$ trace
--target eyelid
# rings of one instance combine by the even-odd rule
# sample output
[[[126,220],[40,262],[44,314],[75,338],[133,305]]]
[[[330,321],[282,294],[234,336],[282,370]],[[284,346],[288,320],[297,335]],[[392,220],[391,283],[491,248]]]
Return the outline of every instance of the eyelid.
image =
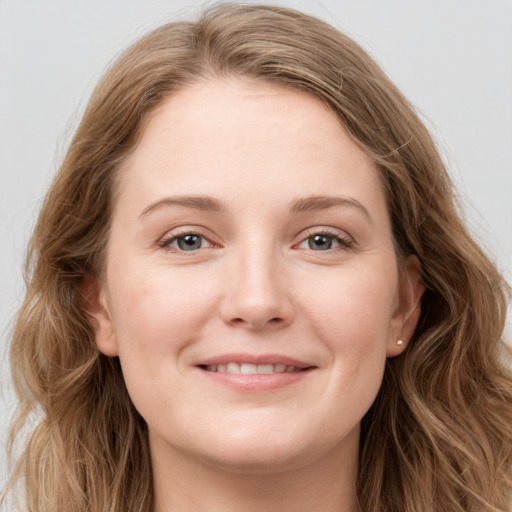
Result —
[[[157,246],[177,254],[183,254],[190,255],[196,253],[200,250],[208,249],[221,246],[220,245],[212,241],[211,238],[204,233],[204,228],[197,226],[180,226],[165,233],[157,242]],[[186,251],[174,248],[170,244],[176,240],[187,235],[195,235],[200,237],[207,241],[210,246],[199,249],[190,251]]]
[[[323,251],[314,251],[317,252],[322,252],[335,251],[338,249],[347,249],[353,247],[355,244],[355,240],[351,236],[341,229],[322,226],[318,226],[309,228],[301,233],[299,242],[293,245],[296,248],[313,236],[318,235],[323,235],[334,239],[339,242],[341,247],[330,249]]]

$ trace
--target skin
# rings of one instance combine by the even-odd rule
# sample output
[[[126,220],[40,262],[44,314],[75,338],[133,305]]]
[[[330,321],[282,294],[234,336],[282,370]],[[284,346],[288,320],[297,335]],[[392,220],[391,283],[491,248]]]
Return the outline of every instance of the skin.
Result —
[[[384,193],[374,164],[350,138],[333,113],[314,98],[292,89],[235,78],[197,83],[168,98],[152,115],[137,147],[123,164],[112,222],[104,281],[94,281],[89,307],[95,319],[97,347],[106,355],[119,356],[130,397],[147,423],[154,472],[156,511],[247,511],[356,510],[354,480],[356,475],[360,422],[377,395],[387,357],[397,356],[405,349],[417,322],[421,292],[418,261],[413,257],[398,269]],[[196,366],[209,358],[236,353],[249,357],[270,354],[294,358],[310,367],[297,381],[270,388],[240,375],[237,382],[212,379],[212,373]],[[189,200],[193,195],[223,203],[220,211],[213,211],[205,201]],[[194,250],[183,251],[185,233],[196,234]],[[343,198],[339,204],[311,200],[311,196]]]

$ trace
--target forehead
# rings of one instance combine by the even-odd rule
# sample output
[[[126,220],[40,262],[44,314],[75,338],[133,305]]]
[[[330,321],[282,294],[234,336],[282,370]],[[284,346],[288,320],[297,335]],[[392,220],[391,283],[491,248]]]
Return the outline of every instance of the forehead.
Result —
[[[131,195],[130,202],[138,202],[142,196],[146,202],[162,193],[201,194],[217,196],[243,194],[259,195],[267,200],[287,196],[294,198],[306,195],[328,195],[335,191],[356,194],[371,202],[383,194],[375,165],[349,136],[337,117],[329,108],[310,95],[287,87],[239,79],[202,82],[189,86],[168,98],[153,112],[146,125],[138,145],[124,163],[121,170],[121,192]]]

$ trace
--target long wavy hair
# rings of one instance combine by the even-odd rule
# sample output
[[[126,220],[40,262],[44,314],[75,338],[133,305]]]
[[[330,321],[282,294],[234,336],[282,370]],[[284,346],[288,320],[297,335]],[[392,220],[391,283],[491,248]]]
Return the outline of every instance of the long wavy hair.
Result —
[[[61,167],[45,199],[28,251],[26,271],[26,296],[13,330],[11,350],[12,373],[21,408],[11,430],[10,449],[14,463],[11,490],[21,481],[26,510],[33,512],[151,512],[153,507],[152,477],[146,424],[135,409],[127,393],[118,359],[102,355],[95,346],[94,331],[84,307],[83,284],[85,277],[102,272],[120,164],[135,147],[149,115],[165,98],[195,82],[225,76],[239,76],[298,89],[317,98],[334,112],[355,142],[373,159],[381,174],[391,218],[398,261],[413,253],[420,259],[425,290],[418,327],[404,354],[387,362],[382,387],[373,406],[363,419],[357,489],[361,512],[492,512],[512,510],[512,378],[502,358],[505,345],[501,342],[509,290],[500,274],[471,237],[461,219],[449,177],[429,133],[408,102],[376,64],[355,42],[320,20],[289,9],[267,6],[220,5],[206,10],[197,22],[171,22],[148,34],[119,57],[95,89]]]

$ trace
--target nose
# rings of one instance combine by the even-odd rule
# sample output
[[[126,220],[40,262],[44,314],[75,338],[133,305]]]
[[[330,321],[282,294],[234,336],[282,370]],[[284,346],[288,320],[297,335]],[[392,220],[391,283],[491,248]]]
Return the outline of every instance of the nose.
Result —
[[[261,251],[246,251],[238,255],[226,278],[226,287],[221,306],[221,316],[224,322],[229,325],[254,330],[278,330],[289,325],[293,321],[294,313],[291,291],[286,281],[286,273],[281,262],[270,250],[265,253]]]

